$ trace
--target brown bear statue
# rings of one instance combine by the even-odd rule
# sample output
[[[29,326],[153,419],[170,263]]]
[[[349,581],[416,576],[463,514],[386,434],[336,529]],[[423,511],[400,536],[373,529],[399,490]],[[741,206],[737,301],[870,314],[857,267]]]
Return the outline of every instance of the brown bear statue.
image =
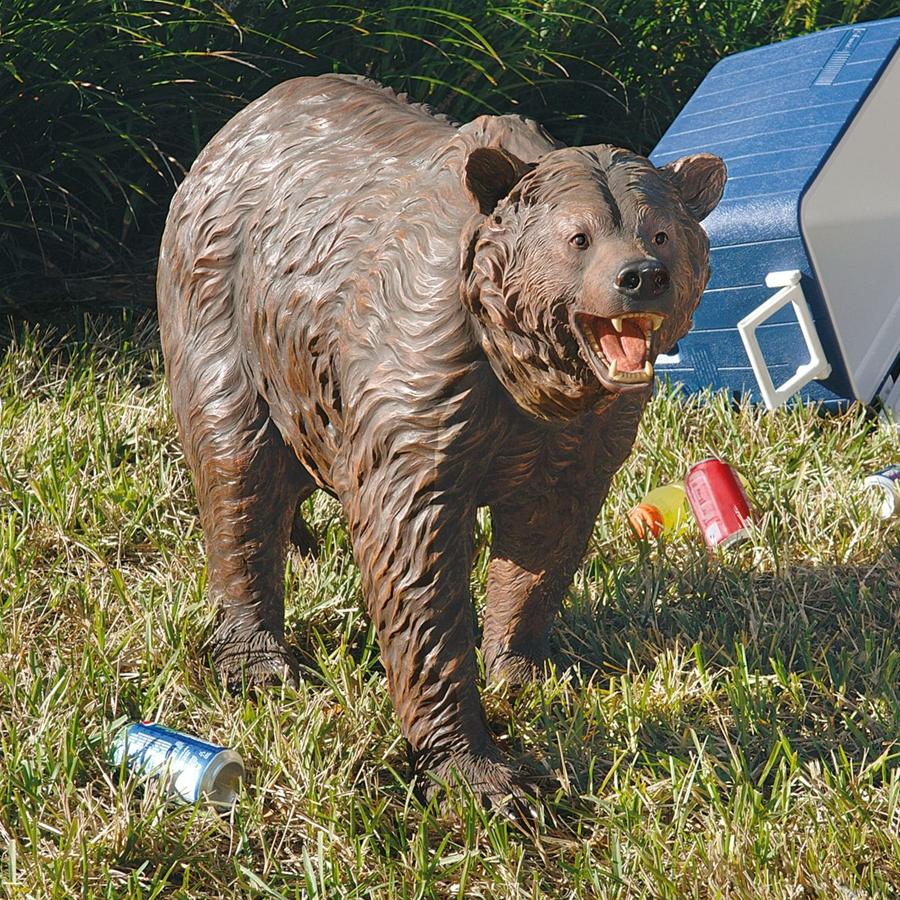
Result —
[[[209,594],[220,612],[213,657],[228,682],[258,684],[296,670],[284,638],[283,580],[286,549],[299,502],[320,488],[335,496],[343,507],[369,613],[376,626],[389,692],[419,772],[466,782],[484,804],[502,806],[529,786],[490,738],[477,687],[476,634],[469,588],[476,510],[489,506],[493,533],[481,649],[488,679],[521,683],[541,674],[551,623],[583,554],[612,477],[627,457],[652,389],[654,360],[686,333],[708,277],[708,239],[699,224],[722,197],[726,169],[719,158],[698,152],[658,169],[640,155],[608,145],[566,148],[531,121],[515,116],[485,116],[461,127],[367,80],[329,75],[284,82],[239,112],[204,148],[173,199],[162,242],[157,283],[161,334],[173,411],[193,477],[206,544]]]

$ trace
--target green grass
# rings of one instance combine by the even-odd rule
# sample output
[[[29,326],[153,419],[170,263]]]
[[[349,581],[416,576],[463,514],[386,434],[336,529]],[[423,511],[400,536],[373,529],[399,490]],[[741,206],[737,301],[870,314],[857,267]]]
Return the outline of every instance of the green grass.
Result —
[[[771,415],[715,397],[699,402],[660,392],[645,418],[637,445],[598,521],[589,554],[569,593],[554,642],[565,667],[514,702],[498,690],[484,700],[497,737],[517,757],[533,756],[557,774],[566,791],[550,801],[536,835],[525,835],[456,798],[456,819],[440,818],[410,796],[404,747],[395,724],[338,508],[318,498],[309,511],[325,547],[318,561],[290,558],[288,632],[305,659],[303,684],[257,700],[229,696],[214,681],[201,649],[213,619],[203,597],[202,539],[190,484],[168,410],[153,320],[84,320],[67,338],[45,327],[6,327],[0,373],[0,895],[15,897],[636,897],[844,898],[900,895],[900,534],[896,523],[877,521],[859,495],[864,475],[900,457],[896,434],[857,410],[831,418],[800,408]],[[133,779],[118,783],[103,757],[122,721],[151,717],[239,749],[249,778],[232,816],[168,805]],[[711,453],[729,457],[746,475],[760,523],[750,543],[710,558],[693,526],[663,544],[637,545],[628,538],[624,514],[646,487],[681,476],[686,463]],[[473,593],[481,600],[489,522],[484,519]]]

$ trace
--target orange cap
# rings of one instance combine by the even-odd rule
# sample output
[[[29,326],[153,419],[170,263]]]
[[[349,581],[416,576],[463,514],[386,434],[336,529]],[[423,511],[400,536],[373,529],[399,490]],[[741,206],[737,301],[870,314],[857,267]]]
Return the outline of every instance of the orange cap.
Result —
[[[642,540],[647,536],[647,532],[654,537],[658,536],[662,530],[664,523],[662,515],[658,508],[650,504],[642,503],[631,509],[628,515],[629,522],[637,537]]]

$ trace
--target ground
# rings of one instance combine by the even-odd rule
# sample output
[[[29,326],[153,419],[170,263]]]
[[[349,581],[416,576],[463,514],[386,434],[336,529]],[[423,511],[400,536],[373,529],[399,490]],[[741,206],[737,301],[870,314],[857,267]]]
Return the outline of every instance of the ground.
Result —
[[[256,699],[226,694],[213,678],[202,646],[214,619],[205,602],[202,542],[191,486],[169,414],[154,321],[126,316],[56,326],[5,325],[0,345],[0,893],[15,897],[737,897],[746,898],[895,896],[900,889],[900,524],[877,520],[859,489],[863,476],[900,459],[897,433],[858,409],[827,418],[803,407],[771,414],[715,396],[689,400],[661,387],[645,418],[634,454],[615,482],[553,639],[557,666],[548,681],[514,700],[500,689],[485,693],[486,708],[499,740],[517,758],[534,760],[562,783],[533,832],[525,833],[458,798],[443,818],[411,796],[404,747],[394,720],[339,510],[323,497],[306,505],[323,547],[318,561],[293,554],[287,571],[288,636],[303,658],[303,684]],[[169,804],[133,779],[118,780],[104,758],[112,736],[125,721],[148,717],[238,749],[247,764],[248,779],[232,815]],[[758,521],[750,543],[709,556],[694,525],[664,541],[640,544],[629,539],[625,513],[647,488],[682,477],[687,463],[712,454],[728,458],[745,474]],[[491,522],[482,517],[473,592],[481,603]]]

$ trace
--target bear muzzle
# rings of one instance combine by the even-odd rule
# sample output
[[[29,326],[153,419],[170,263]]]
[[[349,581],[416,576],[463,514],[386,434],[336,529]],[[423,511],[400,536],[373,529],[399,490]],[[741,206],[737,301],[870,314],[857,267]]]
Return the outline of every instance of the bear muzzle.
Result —
[[[570,323],[582,352],[598,380],[609,390],[617,392],[642,389],[652,382],[654,374],[654,361],[659,350],[657,334],[666,318],[664,314],[655,312],[623,312],[619,315],[607,317],[593,314],[583,310],[574,310],[570,316]]]

